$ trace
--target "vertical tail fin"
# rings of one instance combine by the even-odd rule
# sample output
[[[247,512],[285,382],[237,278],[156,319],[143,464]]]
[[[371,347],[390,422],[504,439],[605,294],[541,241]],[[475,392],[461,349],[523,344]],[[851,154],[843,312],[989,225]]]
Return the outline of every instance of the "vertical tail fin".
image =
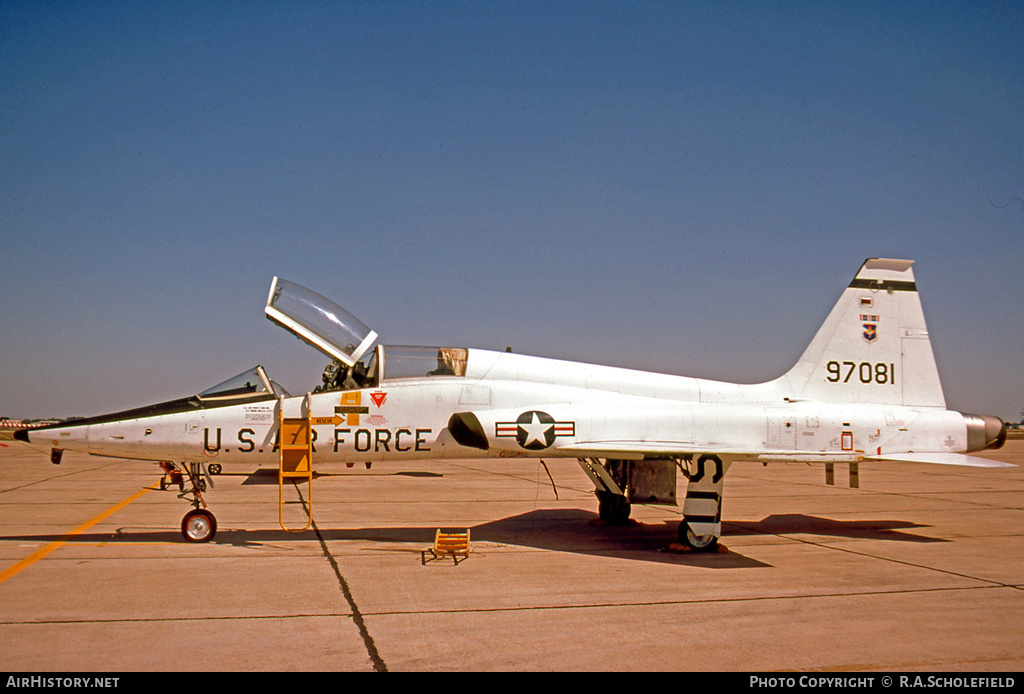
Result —
[[[861,267],[798,362],[779,382],[797,398],[820,401],[945,407],[945,401],[911,265],[913,260],[867,259]]]

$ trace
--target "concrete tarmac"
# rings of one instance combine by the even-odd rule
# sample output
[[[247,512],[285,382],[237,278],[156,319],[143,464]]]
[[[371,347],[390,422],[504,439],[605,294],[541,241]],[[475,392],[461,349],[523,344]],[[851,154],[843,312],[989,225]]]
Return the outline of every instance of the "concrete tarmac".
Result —
[[[61,466],[19,442],[0,440],[0,670],[11,672],[248,671],[967,671],[1020,672],[1024,664],[1024,468],[988,469],[897,463],[861,464],[859,490],[847,487],[844,466],[836,466],[836,487],[825,486],[823,468],[796,464],[734,464],[725,481],[723,552],[691,555],[674,546],[681,508],[635,506],[630,527],[600,525],[591,485],[574,460],[470,460],[324,467],[313,484],[314,527],[294,534],[280,529],[276,470],[226,469],[205,496],[220,525],[211,544],[184,543],[178,526],[189,507],[174,491],[158,491],[159,469],[152,463],[65,453]],[[420,561],[437,528],[470,528],[473,552],[465,561]],[[983,455],[1024,466],[1024,440]],[[287,506],[287,523],[299,524],[302,506]]]

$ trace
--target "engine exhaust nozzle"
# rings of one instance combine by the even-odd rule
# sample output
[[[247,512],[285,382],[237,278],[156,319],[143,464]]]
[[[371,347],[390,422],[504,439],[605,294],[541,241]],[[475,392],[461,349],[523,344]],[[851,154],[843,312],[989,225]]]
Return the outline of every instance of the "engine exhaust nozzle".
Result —
[[[967,427],[967,452],[981,451],[987,449],[1000,449],[1004,444],[1007,437],[1007,428],[1005,422],[997,417],[985,415],[962,414]]]

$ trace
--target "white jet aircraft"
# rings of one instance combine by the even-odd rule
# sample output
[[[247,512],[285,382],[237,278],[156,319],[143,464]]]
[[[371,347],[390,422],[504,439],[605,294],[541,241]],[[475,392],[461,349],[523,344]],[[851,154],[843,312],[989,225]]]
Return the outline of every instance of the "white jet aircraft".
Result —
[[[223,465],[277,465],[283,510],[285,484],[300,479],[312,483],[314,467],[330,463],[492,457],[575,458],[594,483],[601,518],[613,524],[628,521],[632,503],[676,505],[677,469],[688,479],[678,539],[696,551],[714,549],[721,535],[723,479],[735,461],[822,463],[831,485],[836,463],[849,465],[851,486],[857,485],[860,462],[882,460],[993,467],[1008,465],[964,454],[1003,445],[1007,428],[1000,418],[947,411],[910,260],[867,259],[795,366],[774,381],[744,385],[461,347],[375,346],[377,334],[341,307],[302,286],[274,277],[265,309],[266,316],[332,358],[316,391],[291,397],[259,366],[193,397],[114,414],[18,431],[15,438],[51,451],[51,461],[59,464],[63,450],[160,462],[166,473],[162,482],[177,482],[194,508],[182,519],[182,535],[191,542],[210,541],[217,525],[201,496]],[[313,522],[310,500],[306,527]]]

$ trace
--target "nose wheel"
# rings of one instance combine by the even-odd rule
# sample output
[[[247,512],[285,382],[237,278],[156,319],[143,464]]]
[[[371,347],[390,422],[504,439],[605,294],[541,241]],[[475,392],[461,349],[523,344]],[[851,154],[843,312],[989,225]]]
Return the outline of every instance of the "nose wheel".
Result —
[[[206,491],[208,484],[212,489],[213,481],[209,470],[199,463],[190,463],[187,469],[183,465],[180,469],[174,462],[161,462],[164,473],[160,481],[160,489],[165,489],[171,484],[177,484],[182,491],[177,496],[188,501],[194,508],[183,517],[181,525],[182,534],[185,540],[192,543],[210,542],[216,534],[217,524],[214,515],[207,509],[202,493]]]
[[[184,516],[181,526],[183,536],[187,541],[196,543],[205,542],[212,540],[216,532],[217,527],[216,520],[213,514],[205,509],[193,509]]]

